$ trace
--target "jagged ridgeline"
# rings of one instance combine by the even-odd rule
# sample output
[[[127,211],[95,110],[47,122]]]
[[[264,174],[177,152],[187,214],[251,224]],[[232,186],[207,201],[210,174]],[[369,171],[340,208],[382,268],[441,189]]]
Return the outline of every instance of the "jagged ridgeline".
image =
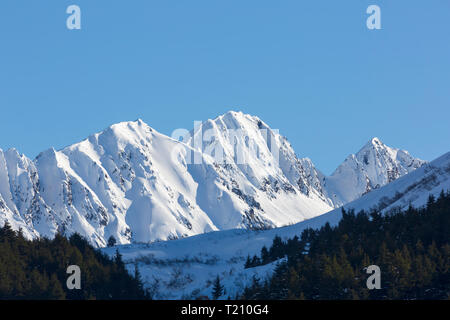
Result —
[[[437,199],[431,194],[425,207],[417,209],[412,207],[405,211],[394,210],[386,214],[382,214],[377,210],[366,212],[362,211],[357,214],[353,211],[343,212],[341,221],[334,228],[327,224],[318,230],[306,229],[301,235],[284,241],[279,236],[274,239],[272,246],[262,248],[260,256],[248,257],[245,267],[251,268],[287,258],[279,264],[270,278],[264,281],[255,278],[252,285],[245,289],[242,299],[408,299],[450,299],[450,192],[442,191]],[[378,265],[381,270],[381,289],[369,290],[365,284],[369,276],[364,269],[371,265]]]
[[[67,236],[77,232],[98,247],[105,247],[112,236],[119,244],[147,242],[180,238],[212,231],[234,229],[266,229],[288,225],[318,216],[413,171],[424,163],[403,151],[388,147],[377,139],[373,139],[356,154],[351,156],[329,177],[322,174],[308,158],[298,157],[286,138],[255,116],[231,111],[214,119],[203,122],[192,131],[189,139],[180,141],[159,133],[140,120],[116,124],[77,143],[60,150],[48,149],[32,160],[12,149],[0,152],[0,226],[7,220],[15,231],[22,227],[25,238],[54,237],[58,232]],[[246,158],[242,163],[236,155],[236,149]]]
[[[57,234],[53,240],[45,239],[40,239],[32,241],[26,240],[20,232],[13,231],[7,223],[4,227],[0,228],[0,299],[13,299],[17,300],[24,299],[72,299],[76,300],[97,299],[105,300],[114,299],[149,299],[150,297],[143,287],[138,270],[133,277],[128,273],[120,254],[111,259],[92,247],[88,242],[77,234],[72,235],[69,239]],[[69,264],[79,266],[81,270],[81,290],[69,290],[66,285],[68,277],[67,270]]]

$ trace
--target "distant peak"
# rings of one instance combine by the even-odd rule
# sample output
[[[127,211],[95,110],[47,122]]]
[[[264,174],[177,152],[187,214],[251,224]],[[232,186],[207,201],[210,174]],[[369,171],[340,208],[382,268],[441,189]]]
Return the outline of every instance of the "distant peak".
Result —
[[[139,118],[133,121],[125,121],[113,124],[101,132],[111,131],[115,133],[116,134],[122,134],[131,130],[132,131],[145,129],[149,128],[151,129],[149,125],[142,120],[142,119]]]
[[[229,111],[218,117],[218,118],[229,119],[241,119],[246,115],[241,111],[237,111],[231,110]]]
[[[371,140],[372,143],[380,143],[381,142],[379,138],[377,137],[373,137]]]
[[[146,125],[146,123],[140,118],[139,118],[134,121],[134,122],[140,125]]]
[[[383,145],[382,141],[377,137],[373,137],[375,138],[372,138],[370,142],[372,143],[370,144],[377,145]]]
[[[18,155],[16,156],[20,155],[17,149],[13,147],[14,148],[9,148],[6,152],[6,153],[11,154]]]
[[[263,126],[268,127],[258,116],[256,116],[239,111],[231,110],[219,116],[215,119],[228,119],[237,122],[241,124],[246,121],[250,121],[255,123],[259,126],[265,125]]]
[[[57,151],[52,147],[49,148],[41,152],[36,156],[36,160],[45,159],[56,159],[56,155]]]
[[[242,111],[230,110],[218,117],[225,117],[242,118],[257,118],[259,117],[246,113],[245,113]]]
[[[377,149],[381,148],[385,148],[386,146],[378,137],[374,137],[368,141],[361,149],[358,153],[364,151],[365,151],[368,149],[373,149],[373,148]]]
[[[137,119],[133,121],[124,121],[117,123],[111,125],[111,126],[124,125],[130,125],[135,124],[142,125],[146,125],[146,123],[140,118]]]
[[[4,154],[8,157],[12,157],[16,159],[23,159],[28,158],[23,154],[22,154],[15,148],[9,148]],[[1,153],[1,148],[0,151]]]
[[[234,116],[239,115],[244,115],[244,113],[242,111],[238,110],[239,111],[234,110],[230,110],[228,111],[223,115],[232,115]]]

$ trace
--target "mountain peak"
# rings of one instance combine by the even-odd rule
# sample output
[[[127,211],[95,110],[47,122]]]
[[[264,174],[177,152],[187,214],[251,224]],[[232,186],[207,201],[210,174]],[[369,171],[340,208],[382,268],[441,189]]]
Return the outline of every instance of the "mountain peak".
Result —
[[[244,114],[243,112],[239,110],[239,111],[234,110],[230,110],[228,111],[222,115],[225,116],[235,116],[233,117],[239,116],[243,116]]]
[[[412,157],[408,152],[387,146],[379,138],[375,137],[367,142],[356,154],[349,155],[345,160],[328,179],[327,184],[331,185],[332,193],[338,194],[343,204],[352,201],[374,189],[377,189],[409,173],[423,165],[425,161]]]
[[[52,156],[56,155],[56,151],[57,152],[54,148],[55,147],[51,147],[39,153],[37,157],[35,158],[38,158]]]
[[[251,116],[243,113],[242,111],[235,111],[231,110],[219,116],[213,120],[212,121],[217,123],[220,122],[224,123],[227,129],[234,129],[241,128],[244,123],[251,118]]]
[[[324,176],[308,158],[298,158],[288,140],[257,117],[233,109],[212,120],[207,120],[193,130],[188,141],[179,142],[154,130],[141,119],[114,124],[80,142],[57,151],[53,147],[41,153],[34,161],[0,155],[0,198],[7,199],[6,204],[9,219],[13,212],[19,212],[23,228],[36,235],[53,236],[60,229],[69,234],[77,231],[97,246],[103,246],[111,234],[119,243],[142,242],[188,236],[210,231],[235,228],[264,228],[285,225],[309,218],[351,201],[400,177],[419,167],[423,162],[400,150],[387,147],[377,137],[373,138],[356,154],[352,154],[331,177]],[[0,223],[3,218],[0,209]]]
[[[94,134],[90,136],[87,140],[96,141],[100,139],[103,143],[109,145],[118,143],[122,145],[125,145],[129,143],[135,143],[139,141],[144,137],[146,137],[153,132],[153,129],[141,119],[138,119],[134,121],[126,121],[113,124],[108,127],[100,132]],[[76,144],[69,147],[77,146],[79,144]]]
[[[106,130],[110,129],[115,130],[120,129],[118,130],[123,130],[123,129],[127,130],[131,129],[133,130],[139,127],[143,127],[147,128],[150,126],[141,119],[139,118],[133,121],[125,121],[113,124],[109,126]]]
[[[372,138],[370,142],[374,145],[383,145],[383,144],[379,138],[377,137],[373,137],[375,138]]]
[[[373,137],[363,146],[357,154],[358,154],[367,150],[367,149],[371,149],[375,148],[375,149],[388,147],[377,137]]]

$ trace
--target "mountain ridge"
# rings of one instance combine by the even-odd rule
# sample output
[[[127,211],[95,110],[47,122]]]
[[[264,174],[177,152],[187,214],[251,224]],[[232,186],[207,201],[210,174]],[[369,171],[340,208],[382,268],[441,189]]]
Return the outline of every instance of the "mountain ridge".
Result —
[[[128,263],[129,271],[133,271],[134,263],[138,263],[140,269],[146,280],[146,287],[154,287],[155,282],[161,284],[157,293],[157,299],[180,299],[208,294],[211,289],[206,283],[218,274],[223,276],[223,283],[231,296],[242,292],[246,285],[250,285],[255,276],[262,280],[272,275],[278,263],[284,259],[278,260],[265,265],[249,268],[244,267],[246,259],[260,254],[263,247],[270,248],[276,236],[281,237],[283,241],[301,236],[303,231],[311,228],[316,230],[328,224],[332,227],[337,226],[342,217],[342,208],[338,208],[329,212],[296,224],[269,230],[258,231],[244,230],[228,230],[207,233],[173,241],[148,244],[134,244],[102,249],[106,254],[113,256],[118,249]],[[386,214],[393,210],[407,210],[410,205],[414,207],[421,207],[426,205],[430,194],[438,198],[441,191],[450,190],[450,151],[440,157],[387,185],[373,191],[356,200],[344,205],[346,211],[354,210],[356,214],[364,209],[367,214],[374,208],[382,214]],[[180,286],[175,287],[167,285],[173,280],[174,276],[172,269],[175,263],[182,270],[181,275],[177,274],[177,279],[189,278],[189,281],[179,281]]]
[[[172,239],[212,231],[237,228],[256,229],[272,228],[295,223],[325,213],[342,204],[343,200],[330,197],[333,190],[328,190],[327,179],[308,158],[299,158],[288,141],[259,118],[239,112],[231,111],[216,118],[205,121],[191,131],[191,138],[180,141],[159,133],[140,119],[115,124],[79,142],[58,150],[51,148],[40,153],[33,161],[13,150],[0,151],[0,221],[9,221],[15,229],[21,228],[28,238],[43,236],[51,237],[58,232],[65,234],[80,233],[97,246],[104,246],[111,235],[120,243],[143,242]],[[399,166],[399,176],[408,173],[404,166]],[[195,139],[199,139],[200,145],[196,145]],[[392,150],[384,148],[386,154]]]

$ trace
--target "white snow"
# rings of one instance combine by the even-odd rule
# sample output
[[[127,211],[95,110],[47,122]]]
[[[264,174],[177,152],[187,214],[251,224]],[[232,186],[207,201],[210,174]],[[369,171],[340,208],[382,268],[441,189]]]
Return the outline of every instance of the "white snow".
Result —
[[[325,178],[324,187],[329,198],[332,199],[335,206],[340,206],[354,200],[371,191],[379,188],[415,170],[427,162],[414,158],[406,151],[388,147],[377,138],[373,138],[357,153],[349,156],[346,159],[335,171],[331,176]]]
[[[52,237],[59,231],[68,235],[77,232],[99,247],[105,247],[109,237],[114,236],[130,270],[137,260],[148,287],[155,288],[159,282],[158,299],[193,298],[211,293],[210,282],[219,274],[227,290],[226,296],[235,297],[251,280],[253,275],[263,278],[272,272],[275,264],[243,270],[246,255],[258,254],[264,245],[270,246],[276,234],[286,238],[298,235],[307,227],[318,228],[326,223],[337,224],[341,217],[340,205],[358,210],[379,207],[385,212],[395,207],[422,206],[430,194],[437,194],[443,189],[450,189],[450,152],[430,163],[411,157],[406,151],[388,147],[375,137],[357,153],[350,155],[329,178],[317,170],[309,158],[298,158],[288,140],[257,117],[231,111],[197,126],[184,141],[177,141],[154,130],[141,120],[118,123],[75,144],[58,151],[51,149],[44,151],[32,161],[14,149],[0,152],[0,226],[7,220],[15,230],[21,229],[27,238]],[[103,248],[111,256],[116,248]]]
[[[237,294],[242,293],[243,288],[250,283],[254,273],[262,280],[272,273],[277,262],[255,268],[244,269],[244,264],[247,256],[259,255],[263,246],[270,247],[276,234],[286,240],[300,234],[307,228],[317,229],[328,223],[333,227],[338,224],[343,214],[340,208],[319,216],[294,225],[263,231],[237,230],[218,231],[178,240],[159,242],[148,244],[134,244],[102,249],[108,255],[113,256],[116,249],[120,251],[130,271],[134,271],[134,263],[137,262],[146,286],[152,289],[156,299],[193,299],[200,296],[211,296],[212,289],[208,281],[212,281],[218,274],[228,293],[221,298],[225,299],[229,294],[232,299]],[[391,183],[367,194],[361,198],[346,205],[345,209],[368,210],[376,207],[381,208],[384,213],[396,207],[404,209],[410,205],[417,207],[425,205],[430,194],[437,196],[442,190],[450,190],[450,152],[434,161]],[[156,282],[159,290],[154,290]]]
[[[103,247],[111,235],[121,244],[181,238],[216,230],[273,228],[292,224],[318,216],[360,196],[366,191],[377,188],[419,167],[424,162],[413,158],[406,152],[384,146],[378,139],[374,139],[358,153],[342,164],[331,177],[325,177],[308,158],[298,158],[288,141],[259,118],[239,112],[231,111],[215,119],[206,121],[192,131],[192,136],[181,142],[159,133],[140,120],[115,124],[101,132],[92,135],[85,140],[58,151],[51,149],[44,151],[32,161],[13,149],[0,153],[0,222],[9,221],[14,229],[22,228],[28,238],[43,236],[52,237],[59,231],[68,235],[78,232],[96,246]]]

